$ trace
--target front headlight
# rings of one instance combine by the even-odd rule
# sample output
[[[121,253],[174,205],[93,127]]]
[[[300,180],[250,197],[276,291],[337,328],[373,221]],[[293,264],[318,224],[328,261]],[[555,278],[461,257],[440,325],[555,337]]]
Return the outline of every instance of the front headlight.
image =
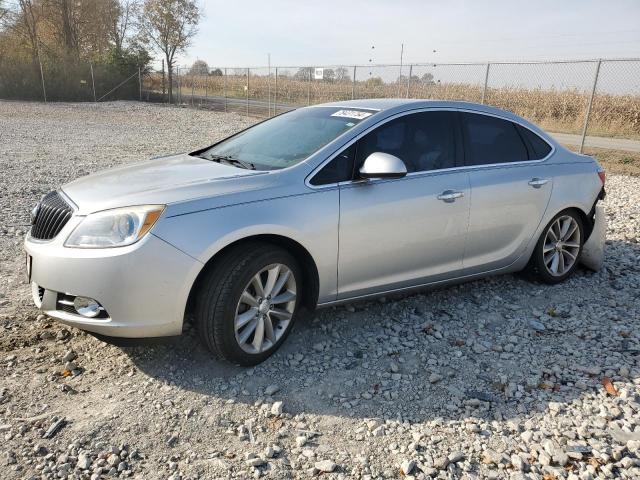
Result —
[[[77,225],[64,244],[66,247],[89,248],[103,248],[127,246],[136,242],[146,235],[161,215],[164,209],[164,205],[143,205],[102,211],[88,215]]]

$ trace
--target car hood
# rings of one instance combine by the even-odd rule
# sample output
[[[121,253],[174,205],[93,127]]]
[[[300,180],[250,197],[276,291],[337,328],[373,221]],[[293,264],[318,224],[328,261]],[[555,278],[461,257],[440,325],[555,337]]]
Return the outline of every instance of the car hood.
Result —
[[[105,209],[144,204],[168,204],[200,198],[245,191],[263,187],[270,182],[268,172],[243,169],[210,161],[185,154],[180,154],[132,164],[103,171],[80,178],[67,184],[62,187],[63,192],[77,205],[79,214],[86,214]]]

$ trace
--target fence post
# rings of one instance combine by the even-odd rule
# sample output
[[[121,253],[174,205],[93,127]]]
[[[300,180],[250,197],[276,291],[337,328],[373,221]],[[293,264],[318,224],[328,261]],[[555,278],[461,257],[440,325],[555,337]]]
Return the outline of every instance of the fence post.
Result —
[[[224,111],[227,112],[227,97],[226,92],[227,72],[227,68],[224,68],[223,85],[224,108]]]
[[[178,104],[182,104],[181,89],[181,82],[180,71],[180,67],[176,67],[177,72],[178,86]]]
[[[310,105],[310,97],[311,79],[311,67],[309,67],[308,70],[308,76],[307,95],[307,105]]]
[[[484,85],[481,100],[481,104],[484,104],[486,96],[488,84],[489,71],[490,67],[490,62],[487,62],[485,76]]]
[[[275,67],[275,71],[274,98],[274,116],[277,115],[277,98],[278,88],[277,90],[278,84],[278,67]]]
[[[205,105],[208,105],[208,77],[206,77],[205,80]],[[202,102],[201,103],[202,105]]]
[[[412,74],[412,69],[413,65],[411,64],[409,67],[409,73],[407,81],[406,98],[409,98],[410,83]]]
[[[194,93],[195,85],[194,76],[192,73],[191,78],[192,87],[191,94],[191,105],[193,108],[194,104]]]
[[[601,59],[597,61],[594,78],[592,89],[588,104],[584,126],[582,136],[579,153],[583,153],[584,145],[588,127],[592,105],[596,90],[602,60]]]
[[[164,59],[162,59],[162,101],[164,104],[165,100],[166,85],[165,82],[165,66]]]
[[[352,100],[355,99],[355,95],[356,79],[356,71],[357,67],[355,65],[353,68],[352,93]]]
[[[94,72],[93,68],[92,63],[90,63],[90,67],[92,82],[92,86],[94,102],[96,102],[96,92],[95,87]]]
[[[42,65],[41,61],[39,61],[39,65],[40,69],[42,86],[44,102],[47,103],[47,99],[46,92],[45,83]]]
[[[246,87],[246,116],[249,116],[249,80],[250,70],[251,69],[247,68],[247,72]]]
[[[141,72],[141,68],[139,65],[138,70],[139,89],[139,101],[142,101],[142,79]]]

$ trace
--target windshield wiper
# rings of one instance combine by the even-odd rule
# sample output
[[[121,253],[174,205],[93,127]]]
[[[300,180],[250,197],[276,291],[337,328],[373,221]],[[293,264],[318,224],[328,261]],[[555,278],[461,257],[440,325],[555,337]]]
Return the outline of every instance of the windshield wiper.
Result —
[[[231,165],[238,166],[245,169],[255,170],[256,168],[253,163],[248,162],[235,158],[231,156],[219,155],[203,155],[202,157],[206,159],[220,163],[225,163]]]

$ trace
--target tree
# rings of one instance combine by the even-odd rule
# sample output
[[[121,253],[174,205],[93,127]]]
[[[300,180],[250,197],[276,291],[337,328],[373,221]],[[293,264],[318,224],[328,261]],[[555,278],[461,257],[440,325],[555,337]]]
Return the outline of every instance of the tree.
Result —
[[[298,69],[298,70],[294,75],[294,79],[300,81],[308,81],[313,78],[315,68],[311,67],[302,67]]]
[[[348,69],[344,67],[339,67],[335,69],[335,80],[338,82],[348,82],[351,80],[350,78]]]
[[[192,65],[189,71],[189,75],[194,75],[205,76],[209,74],[209,67],[207,63],[205,61],[201,60],[196,60]]]
[[[223,71],[219,68],[214,68],[210,73],[211,76],[223,76]]]
[[[427,84],[433,84],[434,82],[434,77],[432,73],[426,72],[428,73],[424,73],[421,78],[422,82],[426,83]]]
[[[122,0],[114,1],[112,0],[107,3],[106,10],[106,17],[108,24],[108,36],[114,46],[116,55],[122,55],[123,50],[129,37],[129,33],[133,26],[135,18],[139,14],[140,4],[140,0]]]
[[[197,26],[201,16],[196,0],[145,0],[139,26],[142,38],[150,43],[165,56],[168,72],[169,103],[173,102],[172,86],[173,82],[173,70],[176,54],[184,51],[190,44],[191,40],[197,31]]]
[[[335,81],[336,76],[335,71],[331,68],[324,68],[323,71],[323,80],[332,83]]]

